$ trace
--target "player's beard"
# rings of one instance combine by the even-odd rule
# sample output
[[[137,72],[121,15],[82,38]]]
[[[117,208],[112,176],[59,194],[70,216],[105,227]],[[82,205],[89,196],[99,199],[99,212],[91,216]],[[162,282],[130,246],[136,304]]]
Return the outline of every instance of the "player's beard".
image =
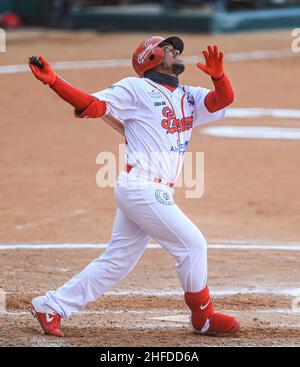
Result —
[[[172,72],[177,76],[184,72],[185,68],[185,65],[182,63],[176,63],[176,62],[172,64]]]

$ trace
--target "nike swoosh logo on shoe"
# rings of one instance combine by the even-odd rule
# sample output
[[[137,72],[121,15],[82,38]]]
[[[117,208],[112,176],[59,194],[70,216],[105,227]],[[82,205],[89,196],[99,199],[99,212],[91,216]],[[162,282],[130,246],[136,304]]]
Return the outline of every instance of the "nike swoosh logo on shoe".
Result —
[[[200,309],[201,311],[205,309],[205,307],[206,309],[209,304],[210,302],[210,299],[204,306],[200,305]]]
[[[52,316],[51,318],[47,312],[46,314],[46,321],[49,323],[53,321],[54,317]]]

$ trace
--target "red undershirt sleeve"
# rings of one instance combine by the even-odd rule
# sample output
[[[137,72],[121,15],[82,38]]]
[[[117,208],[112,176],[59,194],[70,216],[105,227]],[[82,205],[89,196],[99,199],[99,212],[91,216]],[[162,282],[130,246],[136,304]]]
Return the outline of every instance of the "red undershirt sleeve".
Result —
[[[213,83],[215,87],[215,90],[208,93],[205,99],[204,103],[209,112],[213,113],[220,110],[224,108],[233,102],[234,98],[234,92],[232,88],[231,83],[225,73],[222,78],[218,80],[216,80],[212,79]]]
[[[77,89],[58,77],[51,87],[61,98],[70,104],[75,108],[75,117],[89,117],[93,118],[100,117],[104,115],[106,111],[106,103],[88,94]]]

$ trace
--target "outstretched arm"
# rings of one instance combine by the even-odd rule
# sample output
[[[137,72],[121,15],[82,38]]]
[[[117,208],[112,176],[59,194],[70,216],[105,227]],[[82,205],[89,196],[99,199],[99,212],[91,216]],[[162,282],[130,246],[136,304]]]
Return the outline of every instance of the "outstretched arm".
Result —
[[[73,106],[78,113],[84,110],[93,103],[97,103],[99,105],[97,113],[94,113],[93,116],[88,117],[100,117],[104,114],[106,110],[106,106],[105,102],[98,101],[98,100],[90,95],[83,92],[75,88],[58,77],[48,62],[41,56],[39,56],[37,61],[33,63],[31,57],[29,61],[29,66],[33,73],[36,78],[41,81],[46,85],[48,85],[64,100]]]
[[[233,102],[234,98],[234,92],[230,82],[224,71],[223,58],[224,57],[223,52],[219,52],[218,47],[216,46],[208,46],[208,50],[202,52],[205,58],[206,64],[197,63],[197,67],[199,68],[207,74],[211,76],[215,89],[208,94],[205,99],[205,105],[209,112],[213,113],[224,108]]]
[[[29,66],[35,77],[46,85],[49,85],[51,89],[57,93],[61,98],[70,104],[75,108],[75,116],[80,117],[88,117],[93,118],[100,117],[112,127],[120,133],[125,136],[123,124],[118,120],[108,116],[104,116],[106,111],[106,103],[88,94],[77,89],[58,77],[48,62],[43,57],[39,56],[38,58],[29,58]]]

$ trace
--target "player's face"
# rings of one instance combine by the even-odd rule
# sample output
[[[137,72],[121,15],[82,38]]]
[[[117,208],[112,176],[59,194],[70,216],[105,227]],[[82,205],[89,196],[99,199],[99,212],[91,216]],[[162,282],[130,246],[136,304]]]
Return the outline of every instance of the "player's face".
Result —
[[[163,49],[165,54],[162,62],[159,66],[160,68],[160,72],[162,72],[168,74],[177,76],[183,72],[185,68],[183,61],[179,58],[180,54],[179,50],[177,50],[170,44],[165,43],[161,46]]]

